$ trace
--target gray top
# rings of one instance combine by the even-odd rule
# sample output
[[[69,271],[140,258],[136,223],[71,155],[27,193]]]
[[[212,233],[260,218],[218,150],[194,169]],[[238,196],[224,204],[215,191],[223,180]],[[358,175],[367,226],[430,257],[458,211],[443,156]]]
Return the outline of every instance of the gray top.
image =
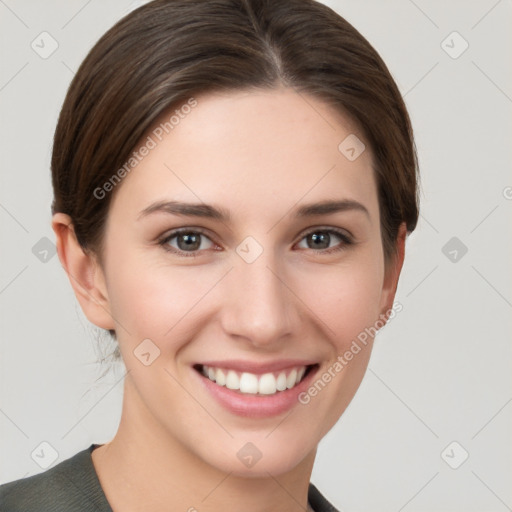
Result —
[[[100,483],[92,461],[91,452],[99,445],[94,444],[44,472],[0,485],[0,512],[113,512],[107,500]],[[311,482],[308,491],[308,501],[314,512],[340,512],[330,504]]]

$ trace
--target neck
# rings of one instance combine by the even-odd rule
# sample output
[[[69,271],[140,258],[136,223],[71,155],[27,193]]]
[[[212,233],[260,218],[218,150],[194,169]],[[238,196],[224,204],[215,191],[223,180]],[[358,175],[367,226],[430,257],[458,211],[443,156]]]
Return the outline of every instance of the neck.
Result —
[[[243,510],[247,512],[305,512],[308,508],[307,496],[316,450],[310,453],[292,470],[282,474],[271,474],[267,470],[263,476],[238,475],[234,470],[225,472],[203,460],[176,439],[156,421],[145,407],[141,407],[140,399],[134,399],[137,394],[126,378],[122,416],[117,433],[113,440],[98,447],[92,454],[93,463],[104,492],[114,512],[161,512],[185,511],[190,512],[224,512],[228,510]]]

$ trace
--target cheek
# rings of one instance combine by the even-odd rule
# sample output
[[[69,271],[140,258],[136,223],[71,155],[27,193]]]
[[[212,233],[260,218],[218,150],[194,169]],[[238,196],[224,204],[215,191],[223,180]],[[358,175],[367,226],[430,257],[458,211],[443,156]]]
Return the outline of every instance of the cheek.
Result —
[[[383,266],[375,259],[367,262],[361,261],[357,264],[342,265],[316,271],[309,280],[302,279],[302,288],[298,295],[305,298],[305,302],[314,312],[324,326],[324,332],[340,354],[362,331],[374,324],[379,317],[383,274]]]
[[[108,285],[110,306],[112,315],[120,328],[120,338],[130,337],[135,340],[148,338],[158,340],[171,331],[178,322],[186,321],[186,315],[200,298],[207,290],[206,285],[211,279],[205,279],[204,273],[191,271],[185,268],[156,265],[149,258],[140,257],[124,258],[122,262],[111,266]]]
[[[304,400],[315,408],[315,418],[322,417],[326,421],[318,422],[312,417],[310,427],[316,429],[316,435],[320,438],[324,436],[338,420],[354,397],[367,369],[373,343],[371,328],[379,317],[381,292],[382,268],[377,260],[373,264],[365,263],[334,267],[315,273],[308,286],[302,289],[300,297],[308,297],[304,302],[311,308],[312,313],[308,313],[309,317],[319,319],[315,327],[322,330],[320,334],[328,359],[317,375],[308,390]]]

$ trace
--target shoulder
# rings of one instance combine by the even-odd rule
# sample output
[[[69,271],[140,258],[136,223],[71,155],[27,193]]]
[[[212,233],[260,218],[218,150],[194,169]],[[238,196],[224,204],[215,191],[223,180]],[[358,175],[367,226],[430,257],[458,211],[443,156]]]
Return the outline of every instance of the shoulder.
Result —
[[[308,496],[308,500],[312,507],[315,512],[339,512],[319,491],[314,484],[310,483],[309,486]]]
[[[97,489],[94,471],[91,475],[92,466],[89,447],[44,472],[0,485],[0,511],[5,512],[90,512],[105,512],[104,508],[95,503],[94,495]]]

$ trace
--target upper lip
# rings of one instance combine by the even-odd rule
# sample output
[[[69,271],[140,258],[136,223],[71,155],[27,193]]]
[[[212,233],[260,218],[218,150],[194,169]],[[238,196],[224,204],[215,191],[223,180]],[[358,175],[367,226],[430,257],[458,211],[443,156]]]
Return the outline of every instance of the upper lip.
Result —
[[[317,364],[318,361],[298,359],[282,359],[269,362],[259,362],[239,360],[229,360],[207,361],[199,363],[197,364],[204,366],[227,369],[230,369],[241,372],[246,372],[256,374],[261,374],[299,367]]]

